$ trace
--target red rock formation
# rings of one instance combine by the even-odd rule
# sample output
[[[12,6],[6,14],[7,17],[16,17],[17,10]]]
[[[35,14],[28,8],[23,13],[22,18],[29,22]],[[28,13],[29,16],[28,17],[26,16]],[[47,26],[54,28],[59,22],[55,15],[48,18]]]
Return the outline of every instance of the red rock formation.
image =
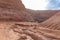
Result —
[[[56,30],[60,30],[60,12],[59,12],[47,20],[41,23],[43,27],[44,27]]]
[[[32,16],[35,20],[35,21],[42,22],[46,20],[52,16],[60,11],[60,10],[35,10],[27,9],[27,10]]]
[[[0,22],[1,20],[8,21],[33,21],[32,17],[31,17],[29,13],[28,15],[28,13],[25,9],[24,5],[22,4],[21,0],[0,0]]]
[[[0,22],[0,27],[1,25],[0,30],[0,40],[60,40],[60,30],[53,30],[39,26],[38,25],[39,23],[26,22]]]
[[[55,15],[45,22],[42,23],[43,25],[41,26],[40,23],[36,23],[36,22],[32,23],[32,22],[25,22],[25,21],[34,21],[29,13],[29,15],[25,8],[24,5],[22,5],[21,0],[0,0],[0,40],[60,40],[60,30],[55,30],[53,29],[53,26],[56,26],[56,27],[54,27],[54,28],[58,29],[58,28],[60,29],[59,26],[60,26],[60,12]],[[48,27],[48,28],[45,28],[45,24],[46,24],[46,27]],[[19,21],[19,22],[15,22],[15,21]],[[48,27],[48,24],[50,27]],[[51,27],[52,29],[49,28]],[[50,26],[52,24],[52,26]],[[57,26],[58,28],[56,28]],[[19,5],[21,5],[19,6]],[[22,22],[22,21],[24,21]],[[19,3],[20,3],[20,4]],[[4,22],[5,21],[5,22]],[[8,21],[9,21],[9,22]],[[53,30],[52,29],[53,29]]]
[[[22,0],[0,0],[0,7],[8,8],[15,9],[19,9],[22,10],[23,9],[24,11],[25,8],[21,1]],[[21,8],[22,8],[22,9],[21,9]]]

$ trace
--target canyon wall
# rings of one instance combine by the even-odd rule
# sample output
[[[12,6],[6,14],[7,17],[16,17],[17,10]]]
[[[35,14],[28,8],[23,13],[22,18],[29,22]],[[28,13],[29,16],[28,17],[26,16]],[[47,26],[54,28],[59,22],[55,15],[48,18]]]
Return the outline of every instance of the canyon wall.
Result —
[[[27,12],[21,0],[0,0],[0,21],[3,21],[1,20],[6,21],[34,21],[30,14]]]
[[[59,12],[60,10],[35,10],[27,9],[27,13],[28,11],[31,15],[33,19],[34,18],[35,21],[39,22],[43,22],[48,19],[52,16]]]

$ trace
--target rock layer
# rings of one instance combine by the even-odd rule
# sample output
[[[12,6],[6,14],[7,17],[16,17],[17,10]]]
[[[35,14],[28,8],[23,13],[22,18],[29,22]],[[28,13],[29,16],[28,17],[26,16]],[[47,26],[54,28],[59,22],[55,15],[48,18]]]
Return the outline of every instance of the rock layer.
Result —
[[[58,12],[58,13],[51,17],[47,20],[41,23],[43,27],[44,27],[56,30],[60,30],[60,12]]]
[[[23,4],[22,3],[21,0],[0,0],[0,40],[60,40],[60,12],[50,18],[51,18],[44,22],[40,24],[40,23],[37,23],[37,22],[31,22],[31,21],[34,21],[30,14],[27,12]],[[16,22],[16,21],[19,21],[19,22]],[[27,22],[27,21],[30,21],[30,22]],[[36,15],[36,14],[35,14]],[[37,15],[38,16],[38,15]],[[23,21],[23,22],[22,22]],[[26,22],[25,21],[26,21]]]
[[[48,19],[52,16],[59,12],[60,10],[36,10],[26,9],[32,16],[35,21],[39,22],[43,22]]]
[[[25,9],[24,5],[22,4],[21,0],[0,0],[0,21],[3,21],[1,20],[6,21],[33,21],[33,20],[30,14],[28,14],[28,13]]]
[[[7,8],[15,9],[24,10],[25,8],[21,1],[22,0],[0,0],[0,7]]]
[[[48,29],[37,25],[40,23],[36,23],[26,22],[0,22],[0,27],[1,25],[0,30],[0,40],[60,40],[60,31],[58,30],[54,30]]]

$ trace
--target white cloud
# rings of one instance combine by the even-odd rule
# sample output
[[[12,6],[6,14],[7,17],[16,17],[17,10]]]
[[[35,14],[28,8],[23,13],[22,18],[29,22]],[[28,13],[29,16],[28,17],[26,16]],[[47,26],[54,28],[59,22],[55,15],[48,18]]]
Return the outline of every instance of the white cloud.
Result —
[[[37,10],[45,10],[46,8],[44,7],[46,7],[48,2],[46,1],[48,0],[22,0],[22,1],[26,8]]]

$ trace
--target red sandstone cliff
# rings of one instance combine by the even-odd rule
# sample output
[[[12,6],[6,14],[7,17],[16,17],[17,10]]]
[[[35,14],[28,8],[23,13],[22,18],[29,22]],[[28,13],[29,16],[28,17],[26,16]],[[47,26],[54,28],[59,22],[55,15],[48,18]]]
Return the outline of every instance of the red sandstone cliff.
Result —
[[[31,13],[26,11],[26,9],[25,9],[24,5],[22,4],[21,0],[0,0],[0,40],[60,40],[60,12],[59,13],[57,13],[58,11],[55,12],[55,11],[51,12],[51,13],[53,13],[54,15],[50,18],[47,21],[43,22],[40,24],[41,23],[31,22],[31,21],[34,21],[33,19],[34,19],[35,16],[33,16],[33,19],[32,19],[32,17],[31,17],[32,15],[28,14]],[[44,15],[40,17],[43,17],[44,20],[44,16],[46,18],[46,17],[50,17],[53,14],[49,15],[50,14],[50,11],[46,12],[48,15],[44,14],[45,13],[44,11],[41,11],[41,13],[44,13],[40,15]],[[37,19],[38,19],[38,17],[41,18],[37,15]],[[57,14],[54,14],[54,13],[57,13]],[[27,21],[30,21],[30,22],[27,22]],[[16,21],[18,21],[17,23]],[[38,14],[39,14],[40,12]],[[8,21],[10,21],[8,22]],[[22,22],[22,21],[24,21]],[[33,14],[34,15],[34,14]],[[36,15],[36,14],[35,14]],[[48,16],[49,15],[49,16]],[[40,20],[40,19],[39,19]],[[26,22],[25,21],[26,21]]]
[[[1,20],[6,21],[34,21],[31,16],[25,9],[24,5],[22,4],[21,0],[0,0],[0,21],[3,21]]]

